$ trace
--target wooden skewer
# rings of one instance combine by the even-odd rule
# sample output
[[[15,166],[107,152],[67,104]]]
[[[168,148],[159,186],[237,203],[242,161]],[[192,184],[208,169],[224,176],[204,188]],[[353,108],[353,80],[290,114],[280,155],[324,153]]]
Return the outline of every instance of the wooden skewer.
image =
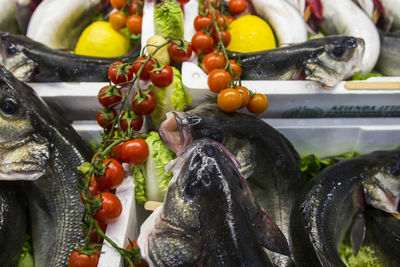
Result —
[[[349,82],[345,82],[344,87],[348,90],[400,90],[400,82],[393,82],[389,81],[385,82],[371,82],[351,81],[347,81]]]
[[[146,202],[145,202],[144,206],[145,210],[153,211],[160,206],[163,205],[163,202],[152,201],[148,201]]]

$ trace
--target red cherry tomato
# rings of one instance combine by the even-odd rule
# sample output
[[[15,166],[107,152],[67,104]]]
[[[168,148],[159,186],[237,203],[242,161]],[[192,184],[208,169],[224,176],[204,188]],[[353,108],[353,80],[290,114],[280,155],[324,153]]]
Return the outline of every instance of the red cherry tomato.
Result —
[[[182,4],[185,4],[189,2],[191,0],[180,0],[178,1]]]
[[[122,8],[126,1],[124,0],[111,0],[110,3],[111,1],[111,6],[116,9],[120,10]]]
[[[134,114],[136,113],[132,110],[127,113],[127,115],[124,111],[121,116],[120,125],[123,131],[126,131],[128,128],[128,120],[130,120],[130,124],[129,128],[130,128],[135,131],[139,131],[142,127],[143,123],[143,116],[139,114]]]
[[[114,189],[121,184],[124,178],[124,170],[122,166],[117,160],[113,159],[105,159],[103,161],[105,165],[108,165],[103,175],[99,176],[95,175],[95,179],[99,189],[102,191],[113,189]]]
[[[137,99],[133,101],[132,106],[133,104],[133,110],[134,110],[136,114],[149,114],[153,112],[156,106],[156,99],[155,95],[151,92],[147,92],[149,93],[145,94],[144,98],[145,99],[140,102]],[[148,90],[142,90],[143,94],[144,93]],[[135,96],[136,97],[138,93],[136,93]]]
[[[135,261],[133,262],[135,266],[136,267],[147,267],[149,266],[147,262],[146,262],[142,257],[140,262]],[[138,247],[137,242],[136,240],[133,240],[131,241],[134,247],[136,248]],[[129,243],[126,249],[131,251],[132,247],[131,243]]]
[[[111,223],[117,220],[120,215],[122,211],[122,205],[118,197],[113,194],[109,192],[104,192],[97,195],[96,194],[96,198],[100,198],[101,196],[101,208],[94,214],[94,218],[98,221],[102,223],[107,224]]]
[[[237,80],[242,74],[242,69],[240,65],[235,61],[233,60],[229,60],[231,67],[232,67],[234,80]]]
[[[114,158],[120,162],[123,162],[121,156],[121,151],[123,143],[119,143],[119,144],[113,147],[112,150],[112,154]]]
[[[118,11],[111,14],[109,18],[109,21],[111,25],[114,30],[118,31],[125,27],[127,19],[125,15],[121,12]]]
[[[228,89],[223,89],[219,94],[217,100],[219,106],[223,111],[228,112],[233,112],[240,108],[240,107],[242,103],[242,97],[239,91],[235,89],[231,88],[226,88]]]
[[[142,16],[143,14],[143,1],[142,1],[136,0],[138,1],[133,1],[132,3],[127,5],[127,9],[129,14],[132,15],[137,15]]]
[[[101,236],[99,236],[96,228],[94,226],[91,230],[90,235],[90,242],[93,243],[101,243],[103,242],[103,238],[98,238]],[[103,232],[104,234],[108,225],[98,222],[97,223],[98,225]],[[83,228],[83,233],[86,237],[86,230],[87,229]]]
[[[100,254],[98,253],[94,253],[90,255],[87,255],[83,253],[79,253],[79,251],[77,251],[73,250],[69,258],[68,265],[68,267],[96,267],[98,263]]]
[[[231,13],[235,15],[237,15],[245,11],[247,7],[247,5],[246,0],[231,0],[230,2],[229,0],[228,8]]]
[[[169,53],[170,56],[173,61],[177,63],[183,63],[181,62],[186,61],[191,57],[192,51],[192,46],[185,41],[183,41],[187,44],[186,48],[184,48],[180,49],[180,41],[173,41],[169,47],[168,49]]]
[[[112,122],[115,117],[117,117],[117,112],[113,109],[109,108],[105,108],[98,112],[97,111],[96,118],[97,122],[100,126],[109,130],[111,130],[113,122]]]
[[[122,64],[122,62],[116,62],[111,65],[110,66],[108,70],[108,76],[111,82],[115,84],[120,84],[132,80],[133,76],[133,72],[131,68],[129,68],[127,64]]]
[[[196,31],[198,31],[207,30],[208,26],[212,23],[212,17],[210,15],[206,16],[197,15],[195,18],[194,23],[194,27]]]
[[[129,164],[134,165],[139,165],[145,162],[149,154],[149,149],[147,143],[141,138],[136,138],[125,142],[124,143],[121,150],[121,156],[123,160]]]
[[[247,106],[247,109],[252,113],[256,114],[260,114],[264,112],[268,107],[268,101],[267,97],[263,94],[262,94],[256,93],[258,94],[255,94],[251,97]]]
[[[250,98],[250,94],[247,88],[242,86],[236,86],[235,89],[237,89],[240,93],[242,97],[242,103],[240,107],[241,108],[246,107],[248,105]]]
[[[137,35],[141,33],[142,25],[142,17],[137,15],[130,15],[126,20],[126,26],[130,32]]]
[[[199,55],[207,54],[213,50],[213,46],[214,44],[213,39],[211,36],[199,31],[200,32],[196,32],[194,36],[192,38],[191,43],[194,51]]]
[[[154,68],[153,66],[156,62],[152,59],[150,59],[146,64],[140,74],[140,79],[145,80],[149,80],[150,78],[150,73]],[[147,59],[147,57],[141,57],[136,60],[132,68],[132,69],[134,73],[138,73],[138,72],[144,63]]]
[[[166,65],[159,71],[154,71],[150,72],[150,79],[153,84],[157,87],[166,87],[170,85],[172,83],[174,76],[172,68],[168,65]]]
[[[231,77],[229,73],[224,70],[220,69],[214,69],[208,76],[208,83],[209,89],[213,92],[218,93],[222,90],[229,87],[231,82]]]
[[[101,192],[100,188],[98,186],[94,177],[94,175],[92,175],[89,185],[89,191],[88,196],[90,200],[92,200],[94,196]],[[85,202],[83,196],[83,191],[82,193],[81,191],[80,196],[82,203],[84,203]],[[87,176],[85,179],[85,183],[87,178]]]
[[[225,68],[226,62],[226,60],[223,53],[222,52],[216,53],[213,52],[208,54],[203,58],[202,63],[202,67],[203,69],[207,74],[211,72],[212,70],[216,69],[220,69]]]
[[[121,91],[114,87],[108,86],[103,86],[105,87],[101,88],[98,94],[98,100],[101,105],[105,107],[108,107],[117,105],[122,100]]]
[[[230,31],[225,30],[221,30],[220,33],[221,39],[225,47],[227,47],[229,44],[231,40],[231,36],[229,32]],[[219,42],[219,38],[216,31],[214,31],[213,34],[213,39],[215,44],[218,44]]]

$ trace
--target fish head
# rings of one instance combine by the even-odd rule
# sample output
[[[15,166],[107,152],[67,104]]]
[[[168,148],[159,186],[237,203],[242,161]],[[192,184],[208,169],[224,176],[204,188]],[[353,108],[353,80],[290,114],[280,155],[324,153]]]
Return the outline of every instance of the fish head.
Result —
[[[6,70],[0,66],[0,180],[33,180],[37,179],[44,173],[49,157],[49,144],[46,139],[35,132],[35,127],[30,115],[31,111],[29,107],[29,95],[24,94],[24,91],[19,90],[20,83],[15,83],[15,78]]]
[[[0,52],[1,64],[17,78],[22,81],[28,81],[35,70],[37,65],[32,59],[28,58],[24,52],[24,49],[28,48],[30,44],[23,44],[27,42],[23,42],[21,36],[11,34],[4,32],[0,32]]]
[[[400,151],[398,150],[382,152],[378,151],[371,154],[375,157],[378,157],[381,163],[379,168],[376,168],[371,176],[363,182],[363,187],[366,203],[374,207],[375,208],[394,215],[398,219],[400,219],[399,207],[400,197]]]
[[[313,54],[316,55],[306,61],[305,66],[305,76],[307,80],[312,80],[321,82],[326,87],[333,87],[338,82],[344,79],[351,77],[355,72],[360,70],[362,57],[364,53],[365,44],[362,39],[348,36],[332,36],[313,40],[312,41],[314,46],[319,48],[319,52]]]

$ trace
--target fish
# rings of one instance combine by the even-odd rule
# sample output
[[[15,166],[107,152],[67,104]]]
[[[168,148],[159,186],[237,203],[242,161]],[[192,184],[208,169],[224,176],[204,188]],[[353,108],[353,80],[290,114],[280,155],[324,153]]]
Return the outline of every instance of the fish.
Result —
[[[1,213],[0,228],[0,266],[8,267],[17,266],[17,263],[21,254],[22,248],[27,227],[26,228],[27,220],[27,212],[25,204],[26,202],[23,195],[14,184],[2,181],[4,182],[0,182],[0,209]]]
[[[350,228],[350,239],[356,255],[364,240],[366,227],[364,212],[368,205],[391,214],[400,219],[398,209],[400,197],[400,149],[391,151],[377,151],[354,158],[342,161],[327,168],[315,177],[305,188],[297,200],[291,216],[290,229],[293,246],[293,254],[296,266],[345,266],[338,253],[338,249],[346,233]]]
[[[381,47],[379,59],[376,67],[383,75],[388,76],[400,76],[400,31],[394,32],[386,32],[380,31]]]
[[[269,215],[290,242],[289,229],[289,220],[292,208],[298,191],[305,184],[301,176],[299,164],[300,160],[298,154],[290,142],[280,133],[263,121],[256,117],[240,113],[226,113],[222,111],[215,105],[203,105],[186,112],[173,111],[167,114],[167,118],[161,125],[159,131],[161,139],[168,147],[179,155],[183,149],[194,141],[203,138],[208,138],[221,143],[237,158],[241,166],[239,170],[246,179],[258,203]],[[290,258],[280,254],[268,251],[269,257],[275,265],[284,266],[291,266],[292,262]]]
[[[77,168],[89,160],[92,153],[88,144],[82,140],[66,119],[48,107],[42,99],[38,97],[32,88],[20,81],[0,65],[0,180],[6,180],[21,183],[20,189],[27,198],[27,202],[29,206],[35,266],[67,266],[69,255],[76,246],[83,238],[80,225],[84,214],[84,207],[80,199],[81,175]]]
[[[323,13],[321,27],[324,33],[331,35],[338,34],[350,36],[363,39],[365,44],[365,47],[359,72],[363,75],[365,75],[371,72],[378,60],[380,48],[380,42],[378,30],[372,21],[365,12],[358,7],[352,0],[339,0],[335,1],[327,0],[321,0],[323,7]]]
[[[94,15],[101,7],[101,0],[70,0],[66,1],[60,0],[47,0],[40,3],[33,14],[29,22],[26,34],[28,37],[53,49],[57,49],[74,50],[76,44],[84,28],[89,25]]]
[[[216,266],[273,266],[263,248],[265,246],[285,254],[290,254],[287,242],[279,228],[272,222],[265,211],[256,202],[245,180],[238,170],[238,163],[223,145],[210,139],[204,138],[195,141],[184,149],[178,158],[169,163],[166,168],[173,173],[173,177],[169,184],[163,205],[156,210],[144,223],[141,227],[138,243],[142,257],[152,266]]]
[[[306,41],[308,37],[307,34],[307,26],[301,15],[292,5],[288,3],[284,0],[250,0],[257,14],[263,18],[271,25],[278,40],[280,46],[288,45],[296,43],[301,43]]]
[[[400,266],[400,221],[395,218],[391,215],[377,209],[370,208],[365,213],[366,217],[367,233],[367,237],[379,259],[383,266]]]
[[[118,61],[126,62],[135,60],[139,56],[140,50],[140,41],[137,42],[135,47],[127,54],[121,57],[107,58],[95,57],[78,55],[71,53],[52,49],[23,35],[15,35],[2,32],[0,35],[0,47],[1,63],[20,80],[26,82],[98,82],[104,82],[108,81],[107,71],[110,65]]]
[[[17,10],[15,0],[0,0],[0,31],[4,31],[12,33],[18,33],[20,32],[19,27],[17,21]]]
[[[303,43],[275,49],[251,53],[228,52],[229,57],[240,61],[243,71],[242,80],[295,80],[304,75],[306,80],[316,81],[320,83],[325,87],[332,87],[340,81],[351,76],[361,68],[361,60],[363,56],[364,48],[364,42],[362,39],[346,36],[331,36],[323,38],[313,39]]]

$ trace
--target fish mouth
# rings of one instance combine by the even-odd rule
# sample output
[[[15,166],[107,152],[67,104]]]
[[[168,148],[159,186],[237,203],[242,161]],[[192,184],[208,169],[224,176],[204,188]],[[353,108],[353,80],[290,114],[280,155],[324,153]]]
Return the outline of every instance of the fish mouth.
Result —
[[[0,142],[0,180],[5,180],[14,181],[19,180],[28,181],[32,181],[36,180],[42,176],[46,169],[50,154],[49,149],[49,143],[47,139],[37,134],[33,134],[13,141]]]
[[[176,111],[166,113],[166,119],[161,123],[159,133],[162,140],[167,146],[167,147],[173,151],[179,156],[185,148],[191,143],[192,143],[193,139],[190,133],[190,127],[187,119],[187,115],[184,112]]]

